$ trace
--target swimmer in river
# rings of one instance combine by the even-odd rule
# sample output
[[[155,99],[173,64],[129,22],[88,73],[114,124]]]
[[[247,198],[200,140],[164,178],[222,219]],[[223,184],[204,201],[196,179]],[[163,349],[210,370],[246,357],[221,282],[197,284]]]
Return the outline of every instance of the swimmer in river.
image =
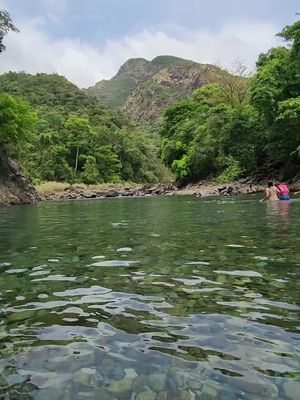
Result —
[[[268,184],[268,186],[265,191],[266,193],[266,195],[264,199],[260,200],[260,202],[267,201],[265,200],[272,201],[277,201],[280,194],[280,190],[276,187],[272,181],[269,181]]]
[[[280,192],[279,197],[280,200],[288,200],[290,199],[289,194],[289,190],[288,186],[285,183],[281,183],[277,185],[276,186]]]

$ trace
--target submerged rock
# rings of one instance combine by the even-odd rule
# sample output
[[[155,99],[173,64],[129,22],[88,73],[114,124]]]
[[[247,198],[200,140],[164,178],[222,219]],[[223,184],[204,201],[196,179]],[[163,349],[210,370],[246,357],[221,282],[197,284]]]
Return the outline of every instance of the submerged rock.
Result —
[[[109,380],[108,383],[107,390],[113,394],[119,396],[123,395],[127,393],[132,389],[133,385],[133,380],[125,377],[126,378],[124,378],[120,380]]]
[[[108,382],[107,390],[117,396],[122,396],[128,393],[133,387],[134,381],[137,376],[137,375],[136,371],[132,368],[128,368],[123,370],[121,367],[115,367],[111,372],[112,374],[112,371],[118,369],[123,371],[121,372],[125,374],[123,378],[118,380],[112,379],[111,378]]]
[[[86,386],[90,386],[91,384],[92,378],[96,373],[96,369],[94,368],[81,368],[79,371],[74,374],[73,379],[75,382]]]
[[[164,373],[156,373],[149,375],[148,379],[149,385],[150,388],[157,393],[164,390],[166,385],[166,374]]]
[[[109,378],[115,380],[120,380],[124,378],[125,376],[125,372],[121,367],[117,366],[116,365],[109,373]]]
[[[152,389],[147,388],[144,392],[141,393],[137,396],[137,400],[156,400],[156,393],[151,390]]]
[[[196,400],[196,395],[190,390],[181,390],[179,393],[179,400]],[[203,395],[203,399],[206,399],[205,395],[204,397]]]
[[[285,398],[288,400],[296,400],[300,398],[300,380],[296,381],[297,380],[290,380],[292,381],[288,381],[283,384],[284,394],[285,392]]]
[[[138,375],[135,370],[136,369],[131,368],[128,368],[124,369],[125,374],[127,378],[134,379],[138,376]]]
[[[218,394],[218,390],[211,385],[208,384],[204,384],[202,389],[201,392],[201,393],[205,399],[213,399],[217,398]]]

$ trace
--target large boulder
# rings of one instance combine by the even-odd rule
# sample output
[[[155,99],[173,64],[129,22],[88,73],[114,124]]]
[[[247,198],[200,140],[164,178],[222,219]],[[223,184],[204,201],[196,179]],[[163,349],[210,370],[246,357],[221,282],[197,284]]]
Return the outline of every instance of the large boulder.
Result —
[[[0,206],[3,206],[15,204],[28,204],[39,200],[39,197],[34,187],[29,181],[21,172],[19,167],[17,163],[9,158],[4,148],[0,146]]]

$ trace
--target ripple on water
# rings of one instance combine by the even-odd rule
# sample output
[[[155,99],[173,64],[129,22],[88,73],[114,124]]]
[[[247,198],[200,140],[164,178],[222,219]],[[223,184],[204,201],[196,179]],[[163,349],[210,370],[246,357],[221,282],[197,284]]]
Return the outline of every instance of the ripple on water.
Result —
[[[94,202],[46,204],[25,208],[24,222],[16,209],[8,210],[16,224],[1,219],[0,234],[0,267],[4,273],[0,281],[1,341],[0,386],[7,398],[17,398],[22,392],[35,399],[87,398],[94,399],[201,399],[244,400],[298,399],[299,355],[299,260],[300,204],[290,204],[289,229],[283,233],[280,214],[274,216],[256,203],[231,200],[222,202],[164,197],[139,201]],[[27,228],[29,215],[33,226]],[[25,253],[31,246],[37,249]]]
[[[97,262],[90,265],[90,266],[101,267],[129,267],[134,264],[138,263],[138,261],[134,261],[126,260],[127,261],[121,260],[109,260],[107,261]]]
[[[210,265],[210,263],[206,261],[193,261],[189,262],[186,262],[185,265]]]
[[[230,275],[234,276],[249,277],[255,277],[262,278],[263,276],[259,273],[255,271],[237,270],[215,270],[214,272],[218,274]]]
[[[77,278],[76,277],[72,277],[58,274],[56,275],[50,275],[44,278],[33,279],[32,282],[36,282],[51,281],[76,281]]]
[[[117,249],[117,252],[129,252],[133,251],[133,249],[129,247],[125,247]]]
[[[21,273],[27,271],[27,269],[25,268],[14,268],[12,269],[6,270],[5,273],[12,274],[16,274]]]
[[[79,288],[69,289],[62,292],[54,292],[53,295],[59,297],[67,297],[80,296],[98,294],[103,294],[108,293],[112,290],[103,287],[97,286],[93,286],[91,287],[83,288]]]

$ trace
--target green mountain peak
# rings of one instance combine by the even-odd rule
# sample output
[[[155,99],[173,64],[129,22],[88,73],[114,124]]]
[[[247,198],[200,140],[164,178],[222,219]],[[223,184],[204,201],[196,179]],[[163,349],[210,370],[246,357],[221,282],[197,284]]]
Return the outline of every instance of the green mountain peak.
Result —
[[[174,103],[190,96],[194,90],[206,84],[215,82],[216,75],[222,73],[222,70],[218,67],[207,64],[202,64],[170,55],[160,55],[149,61],[143,58],[133,58],[126,61],[120,68],[118,72],[111,80],[98,82],[95,86],[87,89],[88,92],[98,98],[101,102],[114,109],[123,110],[127,116],[135,121],[138,125],[151,125],[159,120],[162,115],[165,108]]]

